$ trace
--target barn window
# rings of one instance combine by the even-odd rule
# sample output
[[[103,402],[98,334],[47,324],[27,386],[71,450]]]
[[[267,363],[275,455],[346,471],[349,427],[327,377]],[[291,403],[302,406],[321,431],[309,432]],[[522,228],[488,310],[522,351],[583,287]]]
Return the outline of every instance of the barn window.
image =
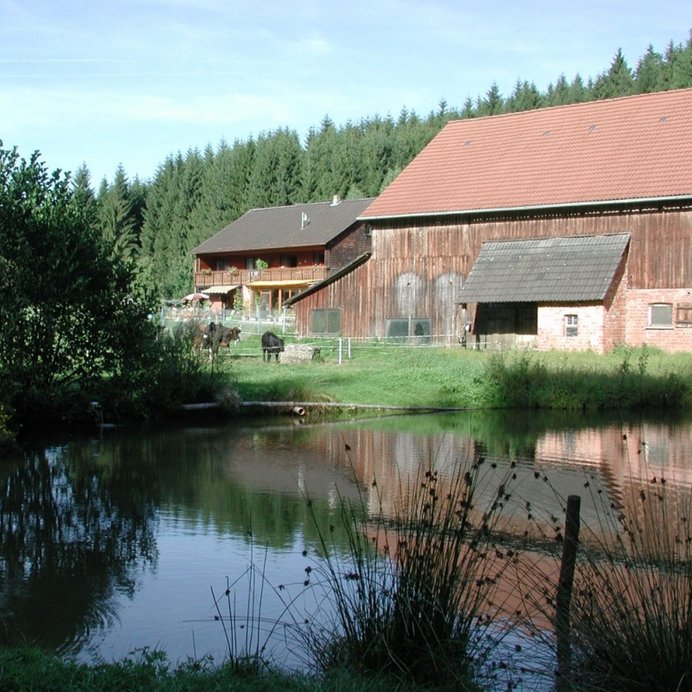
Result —
[[[575,314],[566,314],[564,322],[565,336],[570,337],[574,337],[578,336],[578,316]]]
[[[692,303],[680,303],[677,307],[677,311],[676,322],[680,325],[692,326]]]
[[[310,330],[312,335],[338,335],[341,331],[341,311],[338,309],[316,309],[311,311],[311,315]]]
[[[673,308],[672,304],[664,303],[653,303],[649,305],[649,318],[648,327],[671,327],[673,323]]]
[[[392,318],[386,320],[386,337],[393,339],[402,339],[410,337],[414,337],[418,343],[429,343],[431,330],[430,319],[413,317],[414,318]]]

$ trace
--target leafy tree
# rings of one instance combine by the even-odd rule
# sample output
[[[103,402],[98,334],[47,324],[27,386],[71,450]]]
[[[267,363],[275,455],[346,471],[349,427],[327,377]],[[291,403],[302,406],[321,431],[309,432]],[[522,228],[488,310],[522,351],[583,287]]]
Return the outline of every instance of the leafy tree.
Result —
[[[4,297],[0,307],[0,382],[3,394],[24,418],[44,410],[71,389],[86,390],[107,373],[114,377],[126,375],[141,356],[144,342],[151,335],[146,296],[136,287],[132,265],[112,253],[113,247],[103,242],[87,206],[73,188],[70,178],[57,171],[50,173],[36,151],[28,162],[20,157],[16,149],[5,150],[0,142],[0,288]]]

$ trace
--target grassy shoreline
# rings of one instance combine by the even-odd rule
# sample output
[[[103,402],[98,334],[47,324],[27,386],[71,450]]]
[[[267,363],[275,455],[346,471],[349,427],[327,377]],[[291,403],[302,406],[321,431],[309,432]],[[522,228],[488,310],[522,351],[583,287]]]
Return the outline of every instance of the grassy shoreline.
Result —
[[[386,406],[478,409],[519,408],[573,410],[599,410],[692,409],[692,353],[669,354],[653,349],[620,348],[609,354],[513,351],[504,353],[466,350],[459,348],[404,348],[384,345],[379,347],[355,348],[351,357],[339,363],[333,350],[323,349],[321,361],[292,364],[263,363],[257,358],[239,357],[232,351],[221,355],[213,365],[217,377],[229,376],[242,401],[322,401]],[[243,345],[246,353],[252,353],[252,343]]]

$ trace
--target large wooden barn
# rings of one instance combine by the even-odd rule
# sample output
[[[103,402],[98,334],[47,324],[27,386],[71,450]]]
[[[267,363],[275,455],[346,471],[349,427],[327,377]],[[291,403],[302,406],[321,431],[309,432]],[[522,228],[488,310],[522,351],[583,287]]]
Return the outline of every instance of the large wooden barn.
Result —
[[[434,343],[466,343],[483,347],[518,344],[544,349],[608,351],[618,344],[651,345],[669,351],[692,350],[692,88],[503,115],[450,122],[373,203],[360,216],[372,241],[371,256],[312,286],[287,302],[295,308],[298,334],[309,336],[312,324],[331,324],[333,333],[351,337],[408,338]]]

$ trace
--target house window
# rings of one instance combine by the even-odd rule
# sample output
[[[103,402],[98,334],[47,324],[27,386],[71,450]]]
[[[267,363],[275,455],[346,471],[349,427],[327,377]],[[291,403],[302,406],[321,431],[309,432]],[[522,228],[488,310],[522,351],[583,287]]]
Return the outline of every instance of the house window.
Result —
[[[293,268],[297,267],[298,263],[297,256],[291,255],[281,255],[280,259],[280,263],[282,267]]]
[[[578,336],[578,316],[575,314],[567,314],[564,321],[565,337],[574,337]]]
[[[323,265],[325,261],[325,256],[323,252],[321,253],[314,253],[313,256],[313,264],[318,265]]]
[[[311,315],[310,330],[312,335],[338,335],[341,331],[341,310],[337,309],[316,309],[311,311]]]
[[[660,328],[672,327],[673,323],[673,308],[672,304],[664,303],[653,303],[649,305],[649,318],[648,325],[649,327]]]

